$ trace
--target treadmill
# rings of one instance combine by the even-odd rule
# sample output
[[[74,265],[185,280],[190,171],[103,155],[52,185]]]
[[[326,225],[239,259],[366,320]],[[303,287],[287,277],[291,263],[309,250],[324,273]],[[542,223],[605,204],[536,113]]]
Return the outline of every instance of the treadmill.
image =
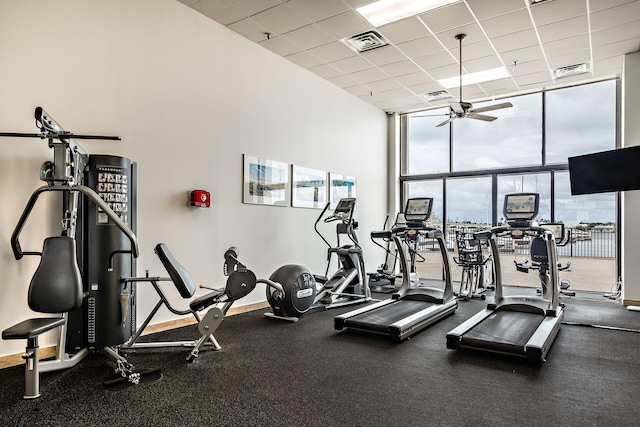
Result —
[[[559,302],[558,289],[558,268],[555,236],[552,231],[537,224],[534,220],[538,213],[539,197],[537,193],[506,194],[503,209],[508,226],[498,226],[476,234],[480,237],[489,239],[496,270],[494,300],[486,308],[451,331],[447,335],[447,345],[449,349],[469,348],[521,357],[535,363],[543,362],[559,331],[563,316],[563,308]],[[532,244],[537,243],[547,250],[536,256],[541,267],[539,273],[543,291],[541,296],[504,296],[497,239],[501,236],[509,236],[514,239],[532,238]]]
[[[399,250],[400,264],[402,275],[402,285],[389,299],[334,317],[335,330],[349,329],[384,335],[396,341],[401,341],[418,332],[439,320],[452,314],[457,309],[457,301],[454,295],[447,252],[441,230],[426,226],[426,222],[430,215],[433,198],[413,198],[408,200],[404,211],[405,223],[391,230],[371,232],[372,238],[381,238],[387,240],[393,240]],[[410,260],[407,256],[405,248],[409,251],[416,239],[430,239],[437,242],[443,262],[443,269],[445,285],[443,289],[424,286],[411,286]]]

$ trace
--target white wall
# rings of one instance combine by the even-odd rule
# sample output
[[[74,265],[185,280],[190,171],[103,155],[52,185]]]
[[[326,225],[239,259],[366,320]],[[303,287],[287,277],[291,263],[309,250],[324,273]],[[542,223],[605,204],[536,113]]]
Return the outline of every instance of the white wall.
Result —
[[[36,132],[33,116],[35,106],[42,106],[65,128],[76,133],[119,135],[122,142],[81,141],[88,153],[105,153],[129,157],[138,164],[138,274],[164,275],[152,251],[156,243],[165,242],[198,282],[218,287],[223,283],[222,264],[224,250],[233,244],[240,249],[240,258],[260,277],[268,276],[281,263],[301,263],[315,272],[324,272],[326,251],[312,227],[319,210],[262,206],[242,204],[242,153],[358,177],[358,218],[368,271],[373,270],[383,257],[366,235],[381,225],[387,210],[387,119],[385,113],[263,48],[230,31],[175,0],[59,0],[54,2],[0,0],[0,132]],[[4,138],[0,139],[0,270],[4,278],[0,292],[0,329],[32,316],[26,302],[27,285],[38,261],[37,256],[15,261],[8,240],[29,195],[42,183],[38,180],[39,164],[53,157],[44,140]],[[39,250],[45,236],[59,233],[58,217],[59,203],[42,198],[20,238],[24,250]],[[197,188],[211,191],[214,205],[209,209],[186,208],[186,191]],[[139,322],[153,305],[153,293],[140,290]],[[0,356],[23,352],[23,342],[1,341]],[[237,305],[264,301],[264,288],[260,287]],[[163,312],[156,320],[169,320],[174,316]],[[52,344],[54,339],[46,338],[40,344]]]
[[[622,247],[623,300],[625,305],[640,305],[640,265],[637,260],[640,253],[640,213],[640,191],[628,191],[623,193],[622,221],[624,228]],[[627,147],[640,145],[640,123],[638,119],[640,115],[640,51],[624,55],[624,63],[622,85],[622,147]]]

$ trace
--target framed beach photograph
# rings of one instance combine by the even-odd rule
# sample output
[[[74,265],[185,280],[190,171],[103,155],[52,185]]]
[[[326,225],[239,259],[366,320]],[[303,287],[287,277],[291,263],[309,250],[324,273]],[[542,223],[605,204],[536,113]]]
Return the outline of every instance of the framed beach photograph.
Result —
[[[289,174],[289,164],[248,155],[243,155],[244,166],[243,175],[243,203],[289,207],[290,199]]]
[[[345,198],[356,198],[356,193],[357,181],[355,177],[333,173],[329,173],[329,190],[331,209],[335,208],[340,199]]]
[[[317,208],[324,208],[327,202],[327,173],[324,171],[293,165],[292,168],[292,207]]]

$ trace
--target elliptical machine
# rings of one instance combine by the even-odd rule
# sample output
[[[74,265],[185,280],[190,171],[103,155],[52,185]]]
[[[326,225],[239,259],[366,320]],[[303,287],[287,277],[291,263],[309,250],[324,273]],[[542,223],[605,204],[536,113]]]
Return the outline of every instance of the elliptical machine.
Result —
[[[343,198],[338,203],[333,213],[327,214],[331,204],[327,204],[314,224],[314,229],[327,245],[327,267],[324,276],[312,275],[305,267],[293,264],[285,265],[276,270],[268,279],[259,279],[258,283],[268,284],[266,291],[267,300],[273,309],[272,313],[265,313],[265,316],[296,322],[300,316],[310,311],[323,310],[371,301],[371,293],[365,278],[365,270],[362,252],[355,231],[359,225],[353,218],[356,198]],[[326,223],[337,222],[336,227],[337,246],[333,247],[316,227],[322,221]],[[331,277],[327,277],[333,253],[338,256],[339,268]],[[353,244],[340,245],[340,235],[346,235]]]

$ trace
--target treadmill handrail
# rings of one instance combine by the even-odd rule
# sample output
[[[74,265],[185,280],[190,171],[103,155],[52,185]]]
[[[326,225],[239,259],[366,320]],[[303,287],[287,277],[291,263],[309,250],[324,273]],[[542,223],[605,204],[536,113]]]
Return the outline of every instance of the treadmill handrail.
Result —
[[[32,194],[25,207],[11,236],[11,244],[15,259],[19,260],[25,255],[36,254],[39,252],[23,252],[20,245],[19,236],[40,195],[44,192],[49,191],[77,191],[83,193],[104,211],[104,212],[123,233],[127,236],[131,243],[131,250],[132,254],[136,259],[139,255],[139,250],[136,237],[133,232],[120,218],[100,197],[95,191],[88,187],[81,185],[64,185],[45,185],[35,190]]]

